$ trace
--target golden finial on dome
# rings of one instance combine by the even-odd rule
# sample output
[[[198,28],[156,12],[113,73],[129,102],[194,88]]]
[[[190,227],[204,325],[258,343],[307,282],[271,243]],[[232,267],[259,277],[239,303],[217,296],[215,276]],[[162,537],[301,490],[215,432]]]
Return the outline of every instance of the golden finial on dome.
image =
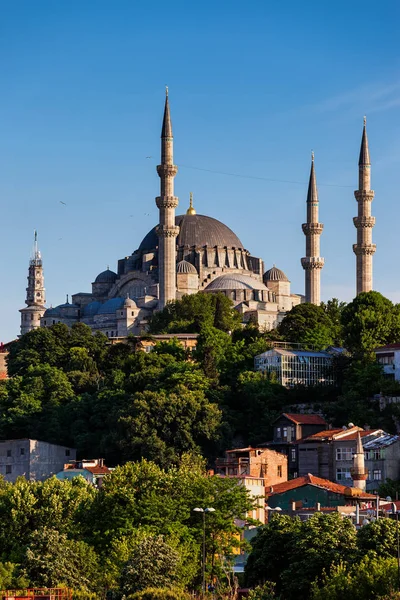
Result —
[[[193,194],[194,193],[190,192],[190,202],[188,210],[186,212],[187,215],[196,215],[196,211],[193,206]]]

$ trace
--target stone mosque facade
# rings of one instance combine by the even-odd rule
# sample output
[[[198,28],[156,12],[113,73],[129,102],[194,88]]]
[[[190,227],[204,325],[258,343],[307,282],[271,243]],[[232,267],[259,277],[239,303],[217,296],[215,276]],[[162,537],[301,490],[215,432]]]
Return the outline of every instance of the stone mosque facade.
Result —
[[[173,135],[168,94],[167,90],[161,136],[161,164],[156,168],[160,179],[160,194],[156,199],[159,215],[159,223],[150,230],[132,254],[119,260],[116,272],[108,269],[98,274],[91,285],[91,292],[77,292],[63,304],[46,309],[42,258],[38,249],[36,232],[34,249],[29,268],[26,307],[21,310],[21,335],[38,327],[50,327],[58,322],[70,326],[78,322],[86,323],[93,331],[101,331],[110,338],[126,338],[129,334],[138,335],[145,333],[148,320],[154,311],[162,310],[167,303],[193,293],[221,293],[230,298],[241,315],[243,322],[256,321],[263,331],[276,327],[288,311],[302,301],[320,304],[320,274],[325,260],[319,256],[319,240],[323,227],[318,218],[319,205],[313,155],[312,160],[307,201],[307,222],[302,226],[306,239],[306,256],[301,261],[305,274],[305,296],[291,293],[289,277],[275,266],[265,271],[263,260],[254,256],[245,248],[240,239],[227,225],[209,216],[197,214],[190,194],[189,208],[182,214],[174,214],[179,202],[174,193],[174,179],[178,170],[173,161]],[[364,289],[357,287],[357,292],[372,289],[372,254],[366,246],[360,234],[353,251],[357,254],[357,281],[363,283]],[[366,218],[373,224],[369,213],[373,192],[369,191],[369,166],[360,165],[360,181],[366,190],[355,192],[359,207],[359,216],[354,220],[357,229],[368,227],[363,223]],[[369,161],[365,122],[360,160]],[[369,272],[366,276],[358,272],[363,267]],[[368,256],[363,262],[358,256]],[[371,237],[364,234],[366,241]]]

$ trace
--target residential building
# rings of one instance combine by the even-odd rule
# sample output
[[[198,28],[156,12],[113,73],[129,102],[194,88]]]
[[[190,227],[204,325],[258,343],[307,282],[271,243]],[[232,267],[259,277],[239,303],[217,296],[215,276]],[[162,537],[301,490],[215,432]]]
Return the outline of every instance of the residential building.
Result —
[[[293,387],[297,385],[311,386],[322,385],[334,385],[336,381],[333,365],[333,355],[325,351],[321,352],[309,351],[301,349],[291,349],[275,347],[255,357],[254,362],[255,370],[264,372],[270,374],[274,373],[277,381],[282,385],[286,387]]]
[[[0,381],[1,379],[5,379],[8,377],[7,368],[7,357],[8,353],[3,343],[0,343]]]
[[[364,449],[365,459],[365,467],[368,473],[366,484],[367,491],[374,491],[387,479],[400,479],[400,443],[399,436],[391,435],[380,429],[366,430],[350,424],[348,428],[334,429],[319,432],[299,441],[298,445],[299,477],[311,472],[318,476],[347,485],[352,485],[352,471],[358,436],[359,435]]]
[[[72,480],[74,477],[81,476],[89,483],[97,487],[101,487],[103,478],[107,475],[111,473],[110,469],[104,465],[104,459],[98,458],[100,459],[85,459],[78,461],[71,461],[64,465],[64,469],[56,474],[57,478],[61,480]]]
[[[383,368],[384,376],[389,379],[400,381],[400,343],[392,343],[375,349],[375,353],[377,361]]]
[[[288,477],[288,462],[287,457],[280,453],[266,448],[255,448],[249,447],[247,448],[235,449],[227,451],[224,458],[217,459],[215,471],[217,475],[234,478],[249,491],[250,496],[257,499],[256,508],[247,516],[265,523],[265,487],[286,481]]]
[[[266,488],[266,496],[268,507],[273,509],[278,507],[284,511],[291,511],[294,506],[296,509],[313,507],[318,503],[323,507],[333,507],[345,505],[349,505],[354,506],[358,503],[371,503],[376,502],[376,496],[365,492],[357,488],[350,487],[327,480],[308,473],[308,474],[289,481]]]
[[[328,428],[328,424],[322,416],[315,414],[300,414],[284,413],[273,422],[273,441],[261,445],[268,447],[286,455],[288,462],[288,475],[293,478],[297,477],[299,468],[298,465],[298,446],[296,442],[301,439]]]
[[[76,450],[72,448],[31,439],[17,439],[15,440],[0,440],[0,474],[3,475],[6,481],[13,482],[20,476],[24,476],[27,480],[36,481],[42,481],[56,474],[63,468],[65,461],[70,459],[76,460]]]
[[[226,451],[224,458],[218,458],[216,461],[216,474],[235,477],[244,477],[242,476],[261,478],[265,481],[264,485],[272,485],[279,482],[286,481],[288,477],[288,458],[279,452],[263,447],[246,447],[248,448],[235,449]]]

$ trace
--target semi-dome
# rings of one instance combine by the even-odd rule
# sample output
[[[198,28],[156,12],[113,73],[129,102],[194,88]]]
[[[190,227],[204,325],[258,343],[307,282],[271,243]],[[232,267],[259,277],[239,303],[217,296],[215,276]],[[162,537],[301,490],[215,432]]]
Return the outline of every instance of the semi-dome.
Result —
[[[265,285],[260,281],[248,275],[232,273],[228,273],[220,276],[213,280],[205,289],[205,291],[232,290],[242,289],[245,290],[263,290],[268,291]]]
[[[118,277],[116,273],[109,269],[107,269],[99,274],[95,279],[95,283],[107,283],[111,284],[115,282],[117,278]]]
[[[113,314],[119,309],[123,307],[125,299],[120,297],[116,297],[106,301],[104,304],[102,304],[97,313],[98,315],[103,314]]]
[[[176,216],[175,223],[180,229],[177,239],[177,246],[198,247],[216,247],[214,246],[243,249],[243,244],[233,231],[223,223],[210,217],[202,215],[185,214]],[[158,237],[156,231],[156,226],[145,236],[139,247],[139,250],[150,250],[158,247]]]
[[[285,273],[274,265],[273,266],[273,267],[265,272],[263,278],[264,282],[269,281],[280,281],[289,282],[289,280]]]
[[[194,265],[185,260],[182,260],[177,263],[177,274],[193,274],[197,275],[198,274],[196,269]]]
[[[90,317],[96,315],[99,310],[101,306],[101,303],[97,301],[93,301],[88,304],[83,308],[82,315],[84,317]]]

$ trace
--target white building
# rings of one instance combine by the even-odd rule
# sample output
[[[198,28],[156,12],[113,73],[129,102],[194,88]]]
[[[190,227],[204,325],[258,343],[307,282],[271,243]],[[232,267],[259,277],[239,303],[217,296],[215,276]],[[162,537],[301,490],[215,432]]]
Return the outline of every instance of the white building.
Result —
[[[400,343],[393,343],[382,347],[375,349],[376,358],[378,363],[383,366],[384,375],[389,379],[400,381]]]
[[[335,385],[335,379],[332,362],[332,354],[325,352],[308,351],[299,349],[289,349],[276,347],[256,356],[254,360],[255,370],[270,373],[275,373],[277,381],[282,385],[286,387],[292,387],[296,385],[314,386],[317,385]]]
[[[36,481],[42,481],[61,471],[67,461],[76,459],[76,450],[72,448],[57,445],[30,439],[18,439],[16,440],[0,440],[0,474],[4,476],[5,480],[9,482],[14,482],[20,476],[24,476],[27,480]]]

